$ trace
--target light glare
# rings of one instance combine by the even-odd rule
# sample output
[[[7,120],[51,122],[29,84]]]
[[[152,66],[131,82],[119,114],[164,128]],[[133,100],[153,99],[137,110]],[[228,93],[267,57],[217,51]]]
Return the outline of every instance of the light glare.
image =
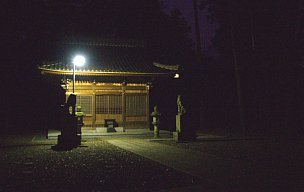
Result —
[[[85,62],[85,58],[83,56],[79,55],[77,56],[75,56],[73,60],[73,64],[77,66],[83,66]]]

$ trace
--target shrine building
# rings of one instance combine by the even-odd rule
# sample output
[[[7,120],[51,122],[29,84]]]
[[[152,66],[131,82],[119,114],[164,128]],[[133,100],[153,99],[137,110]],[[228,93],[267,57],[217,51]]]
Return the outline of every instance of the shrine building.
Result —
[[[82,110],[85,114],[84,121],[84,126],[94,128],[103,127],[106,119],[115,119],[119,126],[127,129],[136,128],[149,128],[150,110],[150,92],[151,84],[156,79],[164,78],[164,81],[178,77],[178,66],[171,66],[155,63],[146,53],[143,44],[132,41],[127,41],[99,40],[101,41],[87,42],[74,41],[63,43],[60,52],[60,58],[54,61],[45,62],[38,68],[43,75],[60,78],[67,97],[72,93],[73,81],[73,66],[72,61],[74,56],[79,54],[83,55],[86,59],[84,66],[75,68],[75,93],[77,96],[77,102],[76,106],[81,106]]]

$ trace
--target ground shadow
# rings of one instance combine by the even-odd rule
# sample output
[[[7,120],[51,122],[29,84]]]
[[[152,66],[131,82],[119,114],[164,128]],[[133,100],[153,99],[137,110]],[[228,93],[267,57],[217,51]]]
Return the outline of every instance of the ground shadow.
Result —
[[[87,147],[89,146],[81,145],[74,146],[72,145],[57,145],[59,144],[51,146],[51,148],[52,150],[57,152],[66,151],[71,151],[73,149],[80,147]]]

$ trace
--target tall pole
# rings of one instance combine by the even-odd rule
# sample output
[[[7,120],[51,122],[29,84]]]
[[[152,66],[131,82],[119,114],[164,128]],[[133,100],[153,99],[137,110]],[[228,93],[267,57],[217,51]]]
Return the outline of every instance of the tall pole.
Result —
[[[73,63],[73,94],[75,90],[75,75],[76,65],[78,66],[82,66],[85,62],[85,58],[83,56],[79,55],[75,57],[74,56]]]
[[[75,90],[75,64],[73,64],[73,94]]]

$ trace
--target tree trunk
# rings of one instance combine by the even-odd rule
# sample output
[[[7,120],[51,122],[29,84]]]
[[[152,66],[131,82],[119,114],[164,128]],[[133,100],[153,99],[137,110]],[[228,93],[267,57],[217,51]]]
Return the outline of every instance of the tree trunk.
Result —
[[[230,29],[231,41],[232,49],[233,59],[235,74],[236,86],[237,90],[238,102],[239,112],[240,128],[241,126],[242,134],[244,135],[246,134],[244,118],[244,112],[242,99],[241,90],[240,75],[239,68],[237,60],[236,49],[235,44],[234,33],[232,23],[231,24]]]
[[[252,51],[256,50],[255,49],[255,43],[254,28],[254,22],[253,13],[251,9],[250,16],[250,29],[251,43]]]
[[[195,32],[196,40],[196,51],[199,63],[200,65],[202,61],[202,53],[201,42],[200,31],[199,20],[198,13],[197,0],[193,0],[192,2],[193,2],[194,15],[195,23],[195,28],[196,34]]]

